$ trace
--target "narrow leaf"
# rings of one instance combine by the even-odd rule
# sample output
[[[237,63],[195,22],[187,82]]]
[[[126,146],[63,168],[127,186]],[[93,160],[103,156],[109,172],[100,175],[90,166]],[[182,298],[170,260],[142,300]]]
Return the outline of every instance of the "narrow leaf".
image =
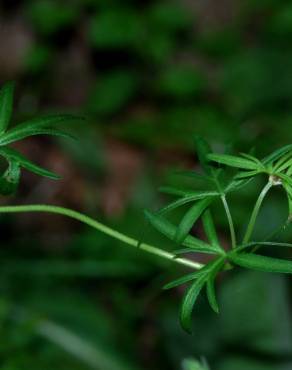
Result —
[[[232,262],[242,267],[265,272],[286,273],[292,273],[292,262],[290,261],[254,254],[247,253],[243,254],[229,254],[229,257]]]
[[[268,246],[283,247],[292,248],[292,244],[290,243],[278,242],[272,241],[268,241],[258,242],[254,241],[241,246],[238,248],[241,250],[254,246]]]
[[[212,245],[220,246],[220,245],[215,227],[212,215],[210,209],[207,209],[203,214],[202,219],[205,232],[207,237],[209,241]]]
[[[275,164],[273,168],[274,172],[278,171],[279,168],[286,162],[291,158],[292,153],[291,151],[289,152],[278,159],[278,160]],[[280,169],[279,171],[281,171]]]
[[[22,167],[36,174],[53,179],[57,179],[61,178],[57,175],[35,164],[23,156],[22,154],[11,148],[5,147],[0,147],[0,155],[1,155],[9,161],[13,161],[17,163]]]
[[[23,139],[31,136],[40,135],[47,135],[63,137],[73,139],[73,136],[62,131],[52,128],[51,129],[47,128],[27,128],[29,129],[24,129],[20,131],[12,130],[7,132],[7,133],[0,137],[0,145],[3,146]]]
[[[260,169],[258,165],[252,161],[248,159],[244,159],[240,157],[230,155],[222,154],[209,154],[208,157],[209,160],[214,161],[221,164],[227,165],[233,167],[250,170],[258,170]]]
[[[185,330],[189,333],[191,333],[191,317],[194,305],[205,283],[205,275],[202,275],[188,288],[183,298],[180,314],[180,321],[183,328]]]
[[[1,88],[0,93],[0,134],[1,134],[6,131],[6,129],[8,126],[11,118],[13,106],[14,84],[13,82],[8,82]]]
[[[281,172],[288,168],[292,165],[292,158],[289,158],[291,159],[287,161],[280,166],[277,170],[277,171]]]
[[[23,122],[23,123],[19,124],[9,131],[12,132],[21,132],[24,130],[30,129],[34,128],[34,129],[38,128],[47,127],[46,128],[54,126],[61,123],[68,122],[84,120],[84,118],[79,116],[75,116],[70,114],[63,114],[59,115],[48,115],[40,117],[33,118]]]
[[[174,240],[177,231],[177,227],[164,218],[156,214],[154,214],[148,211],[145,211],[145,215],[148,220],[153,227],[168,238]],[[218,251],[212,246],[190,235],[188,235],[182,244],[184,246],[189,247],[199,252],[206,253],[217,253]]]
[[[250,160],[255,163],[258,167],[262,167],[264,170],[264,166],[262,162],[257,158],[252,155],[244,153],[241,153],[240,152],[241,156],[245,157],[245,158]]]
[[[252,170],[250,171],[246,171],[238,173],[235,177],[235,179],[243,179],[257,175],[259,172],[256,170]]]
[[[194,272],[183,276],[167,284],[162,288],[165,290],[171,289],[173,288],[187,283],[197,278],[202,275],[203,272],[199,270],[199,271]]]
[[[209,303],[211,307],[214,311],[215,313],[219,313],[219,308],[216,296],[215,287],[215,280],[216,276],[221,269],[224,264],[224,259],[220,258],[222,259],[217,260],[212,267],[212,268],[208,275],[207,280],[206,286],[207,290],[207,296]]]
[[[191,207],[187,213],[184,216],[177,229],[177,231],[175,237],[175,241],[178,243],[182,243],[186,237],[189,233],[191,229],[202,213],[210,204],[213,200],[213,197],[208,197],[208,198],[198,201],[195,205]]]
[[[199,192],[195,193],[192,195],[181,198],[171,203],[159,210],[159,214],[164,214],[177,208],[184,205],[197,200],[202,199],[208,196],[220,196],[220,193],[216,192],[209,192],[205,191],[207,192]]]
[[[269,164],[275,161],[283,155],[284,155],[288,152],[292,150],[292,144],[289,144],[273,152],[269,155],[265,157],[262,161],[265,165],[268,164]]]

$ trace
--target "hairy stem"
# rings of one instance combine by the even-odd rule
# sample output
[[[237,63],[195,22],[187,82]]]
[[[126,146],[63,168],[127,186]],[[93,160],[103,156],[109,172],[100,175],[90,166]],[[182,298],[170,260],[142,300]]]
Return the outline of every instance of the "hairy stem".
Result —
[[[231,213],[229,207],[228,202],[227,204],[226,196],[224,195],[221,196],[222,203],[223,203],[226,214],[228,220],[229,226],[230,231],[232,248],[234,249],[236,246],[236,237],[235,232],[234,225]]]
[[[160,257],[185,266],[195,269],[199,269],[204,266],[197,262],[188,259],[182,258],[176,258],[176,255],[151,245],[145,243],[141,243],[137,240],[119,232],[99,222],[88,216],[74,210],[62,207],[50,205],[40,204],[38,205],[27,205],[5,206],[0,206],[0,213],[10,213],[33,212],[44,212],[58,214],[69,217],[87,225],[129,245],[136,248],[143,250]]]
[[[262,190],[257,200],[252,213],[246,232],[243,239],[243,244],[245,244],[249,241],[255,226],[256,220],[263,201],[266,195],[270,189],[273,185],[274,184],[270,181],[269,181]]]

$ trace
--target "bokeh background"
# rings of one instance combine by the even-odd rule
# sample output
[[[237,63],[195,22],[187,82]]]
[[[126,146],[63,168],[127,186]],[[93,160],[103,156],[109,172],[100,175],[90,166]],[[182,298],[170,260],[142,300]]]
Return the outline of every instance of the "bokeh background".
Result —
[[[13,80],[17,82],[14,123],[43,112],[67,112],[85,115],[88,120],[66,128],[79,138],[77,143],[38,137],[23,141],[17,147],[36,162],[61,174],[64,179],[56,182],[25,173],[17,196],[1,199],[1,204],[36,203],[52,203],[83,211],[132,236],[171,249],[168,241],[159,237],[144,220],[143,209],[156,209],[169,199],[157,192],[158,185],[182,183],[180,179],[172,175],[171,169],[195,168],[197,164],[193,139],[195,135],[205,136],[215,150],[222,151],[225,146],[236,151],[247,151],[252,147],[260,157],[291,141],[292,107],[292,2],[272,0],[67,0],[0,0],[0,81]],[[218,285],[221,313],[218,317],[210,311],[203,296],[194,311],[194,335],[184,334],[178,323],[179,303],[184,289],[162,292],[163,284],[183,272],[180,268],[126,246],[75,222],[56,215],[1,215],[0,320],[0,370],[50,369],[63,370],[104,370],[183,369],[183,359],[205,357],[213,370],[292,370],[291,278],[238,271],[221,277]],[[282,192],[277,192],[264,207],[256,233],[261,235],[284,219],[286,210]],[[258,188],[256,182],[231,200],[238,230],[242,231]],[[228,245],[228,230],[222,210],[218,207],[216,219],[223,242]],[[197,183],[189,183],[195,190]]]

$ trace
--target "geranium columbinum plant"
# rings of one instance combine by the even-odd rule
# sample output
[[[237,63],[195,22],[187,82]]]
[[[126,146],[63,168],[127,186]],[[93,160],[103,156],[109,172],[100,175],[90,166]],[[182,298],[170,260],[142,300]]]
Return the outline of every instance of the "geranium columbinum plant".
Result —
[[[40,204],[34,205],[4,206],[0,207],[0,212],[4,213],[29,212],[49,212],[71,217],[129,245],[182,265],[193,271],[166,285],[166,290],[186,283],[190,284],[184,295],[181,306],[180,319],[182,326],[189,333],[191,329],[191,315],[196,300],[202,289],[206,287],[207,295],[210,305],[215,312],[219,312],[215,291],[215,280],[220,271],[229,269],[236,266],[267,272],[292,273],[292,261],[274,258],[257,254],[258,249],[266,246],[287,247],[292,247],[292,244],[275,241],[275,236],[291,222],[292,210],[292,145],[288,145],[261,159],[249,154],[241,154],[237,156],[213,153],[208,144],[202,138],[196,138],[196,148],[202,171],[198,172],[190,171],[183,172],[182,175],[196,178],[201,184],[208,183],[209,191],[196,191],[166,187],[161,190],[178,198],[157,212],[145,211],[146,217],[152,226],[169,239],[177,243],[178,248],[171,252],[165,251],[152,245],[144,243],[110,228],[83,214],[67,208],[51,205]],[[27,121],[10,129],[8,127],[12,115],[13,84],[7,83],[0,92],[0,154],[8,161],[8,167],[0,179],[0,193],[7,195],[15,192],[20,181],[21,170],[26,169],[39,175],[55,179],[60,179],[57,175],[33,163],[8,145],[14,142],[33,135],[54,135],[69,136],[53,127],[60,122],[80,118],[68,115],[47,116]],[[258,241],[253,239],[253,232],[262,203],[268,192],[275,186],[282,186],[287,196],[288,212],[286,221],[281,228],[273,231],[267,239]],[[260,174],[266,176],[266,184],[260,192],[247,223],[247,228],[242,240],[238,239],[228,201],[229,193],[239,191],[251,181]],[[230,248],[225,251],[218,237],[213,219],[213,202],[219,199],[229,224],[230,234]],[[187,258],[180,256],[190,252],[206,253],[211,256],[210,261],[204,265]],[[189,206],[178,224],[171,223],[168,218],[169,213],[181,206]],[[193,226],[201,218],[206,238],[202,240],[192,235]],[[227,180],[226,171],[227,167],[233,167],[236,173]]]

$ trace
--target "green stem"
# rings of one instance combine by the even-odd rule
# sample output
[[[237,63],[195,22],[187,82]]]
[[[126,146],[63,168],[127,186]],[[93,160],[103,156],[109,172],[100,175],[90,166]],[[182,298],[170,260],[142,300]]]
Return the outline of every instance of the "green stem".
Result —
[[[134,247],[148,252],[155,255],[179,264],[195,269],[199,269],[204,266],[197,262],[182,258],[176,258],[176,255],[151,245],[144,243],[140,243],[139,241],[119,232],[79,212],[66,208],[57,206],[40,204],[39,205],[7,206],[0,206],[0,213],[10,213],[33,212],[42,212],[53,213],[63,215],[79,221],[114,238]]]
[[[228,220],[229,226],[230,231],[232,248],[234,249],[236,246],[236,237],[235,232],[234,225],[231,213],[229,207],[228,202],[227,204],[226,196],[222,194],[221,199],[223,203],[226,214]]]
[[[263,201],[266,195],[270,189],[273,185],[274,184],[270,181],[269,181],[262,190],[257,200],[252,213],[246,232],[243,239],[243,244],[247,244],[250,239],[251,236],[254,229],[257,217]]]

